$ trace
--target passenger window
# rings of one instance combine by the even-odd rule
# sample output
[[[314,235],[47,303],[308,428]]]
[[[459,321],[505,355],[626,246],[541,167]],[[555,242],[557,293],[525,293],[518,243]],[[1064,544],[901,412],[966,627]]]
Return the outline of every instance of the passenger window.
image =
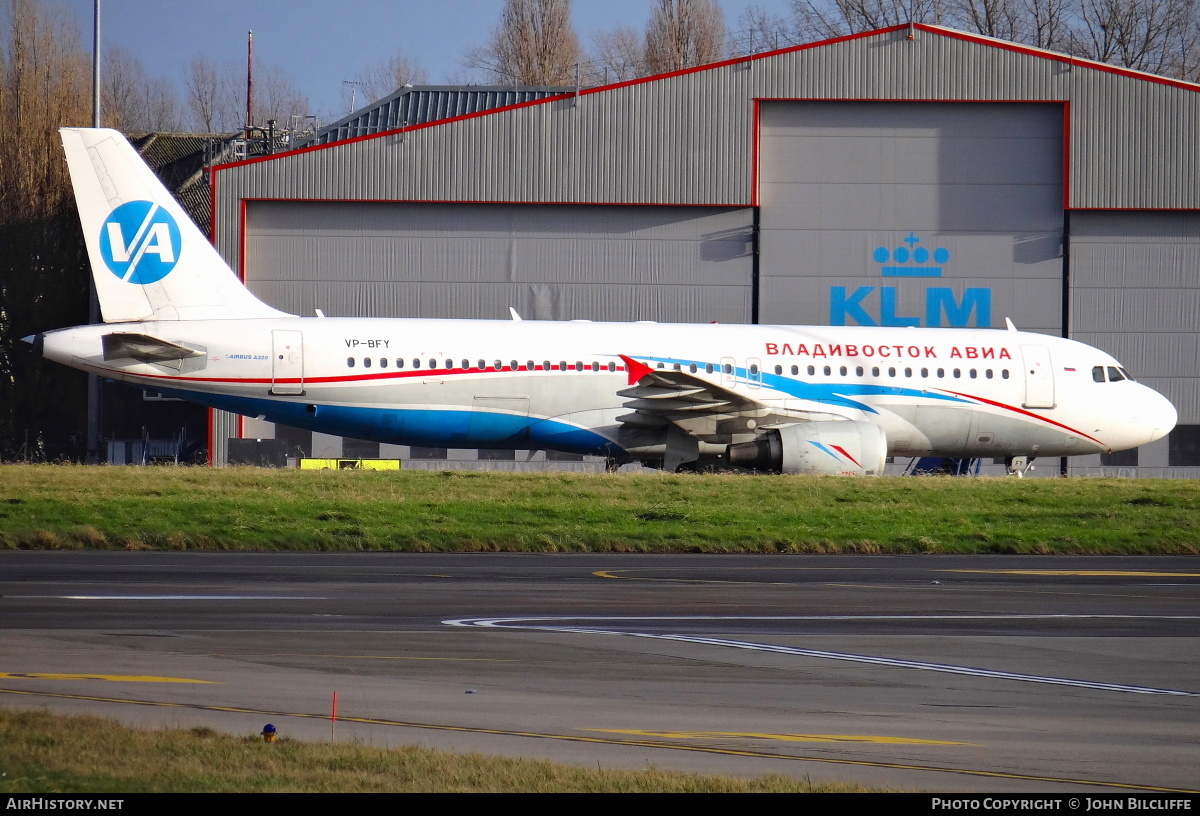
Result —
[[[437,367],[437,361],[431,358],[428,362],[428,368],[432,369],[436,369]]]
[[[790,369],[791,375],[795,376],[799,374],[799,367],[796,365],[792,365]]]
[[[783,367],[780,365],[776,365],[774,369],[776,375],[782,375],[783,371]]]
[[[397,358],[396,361],[396,366],[399,370],[404,368],[404,360],[401,358]]]
[[[994,378],[993,377],[993,372],[990,368],[985,371],[985,378],[990,379]]]
[[[956,368],[954,369],[953,370],[953,377],[956,378],[960,378],[961,376],[961,370]]]
[[[568,366],[566,362],[567,361],[560,361],[559,366],[559,370],[563,371],[568,370]]]
[[[888,376],[891,377],[895,377],[897,373],[897,369],[894,367],[889,367],[888,372]]]
[[[551,362],[547,360],[543,362],[542,366],[544,370],[552,370],[552,366]]]
[[[1104,366],[1094,366],[1092,369],[1092,377],[1094,382],[1101,383],[1105,382]]]
[[[600,363],[594,360],[591,364],[591,368],[593,372],[598,372],[600,369]]]
[[[355,358],[351,357],[347,357],[347,367],[352,369],[355,365]]]
[[[872,376],[875,377],[879,377],[881,372],[880,368],[876,366],[872,368]]]
[[[698,369],[698,368],[696,363],[692,363],[689,365],[689,369],[690,373],[696,373]]]
[[[366,368],[370,368],[371,366],[371,359],[369,358],[363,358],[363,367]]]
[[[862,366],[858,366],[857,368],[856,366],[856,376],[862,377],[864,374],[864,369]]]
[[[750,374],[755,375],[759,374],[759,366],[756,364],[751,364],[749,368]]]
[[[973,379],[977,378],[977,370],[975,369],[970,369],[969,372],[969,376],[972,380]]]
[[[616,366],[615,362],[610,361],[607,365],[607,370],[610,372],[616,372]],[[532,368],[532,363],[530,363],[530,367]]]
[[[1109,366],[1107,370],[1108,372],[1108,378],[1110,382],[1122,381],[1124,377],[1116,367]]]
[[[832,370],[830,366],[824,366],[823,371],[824,375],[826,376],[830,376],[832,372]]]
[[[1001,371],[1001,375],[1003,379],[1008,379],[1009,377],[1009,370],[1005,369]]]
[[[515,371],[519,369],[519,363],[517,360],[513,360],[510,362],[511,370]]]
[[[470,364],[469,360],[463,358],[462,362],[462,366],[461,366],[463,370],[466,370],[470,368]]]
[[[809,376],[814,376],[816,372],[815,367],[811,365],[807,367],[807,372]]]
[[[929,370],[926,368],[921,368],[920,371],[920,376],[923,378],[927,378],[929,375]]]
[[[907,378],[911,378],[913,374],[913,370],[910,368],[905,367],[904,372],[904,376]]]
[[[386,358],[382,358],[379,360],[379,364],[381,368],[387,368],[387,366],[388,362]]]
[[[839,371],[841,376],[846,376],[848,372],[848,370],[846,366],[841,366]]]
[[[676,371],[682,371],[682,367],[680,363],[674,363],[673,366],[673,370]]]
[[[414,358],[412,362],[413,362],[413,366],[411,366],[415,369],[419,369],[421,366],[421,362],[418,358]]]
[[[498,371],[502,369],[503,365],[502,361],[497,359],[493,361],[493,368]]]
[[[580,371],[582,371],[584,367],[582,361],[577,361],[575,364],[575,370]]]
[[[723,372],[726,374],[733,374],[733,365],[728,363],[723,365]],[[660,363],[660,368],[662,367]]]

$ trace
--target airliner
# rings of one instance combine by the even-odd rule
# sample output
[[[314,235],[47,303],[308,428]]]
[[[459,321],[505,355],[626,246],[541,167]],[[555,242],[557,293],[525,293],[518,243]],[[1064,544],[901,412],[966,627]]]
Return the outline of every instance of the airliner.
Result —
[[[1165,397],[1136,381],[1114,357],[1077,341],[1015,330],[877,327],[623,323],[521,320],[514,310],[507,320],[375,319],[289,315],[263,303],[248,290],[124,138],[108,129],[62,129],[62,137],[104,322],[25,337],[50,360],[204,406],[329,434],[396,444],[460,448],[562,451],[603,456],[612,466],[634,461],[672,471],[716,466],[786,474],[881,474],[888,456],[994,457],[1024,464],[1036,457],[1083,455],[1131,448],[1157,440],[1174,428],[1178,413]]]

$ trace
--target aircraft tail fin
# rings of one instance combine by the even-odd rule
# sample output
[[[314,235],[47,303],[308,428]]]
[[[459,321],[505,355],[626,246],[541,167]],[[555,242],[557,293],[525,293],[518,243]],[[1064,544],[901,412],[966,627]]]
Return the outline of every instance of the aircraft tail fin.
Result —
[[[60,130],[104,321],[108,323],[160,320],[239,319],[288,316],[262,303],[250,293],[122,134],[110,129],[64,128]]]

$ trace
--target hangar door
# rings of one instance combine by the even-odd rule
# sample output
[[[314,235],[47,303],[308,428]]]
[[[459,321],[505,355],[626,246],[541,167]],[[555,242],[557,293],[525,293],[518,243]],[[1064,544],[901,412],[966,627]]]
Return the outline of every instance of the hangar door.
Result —
[[[803,102],[762,102],[758,186],[760,209],[760,322],[854,325],[1002,327],[1007,315],[1021,328],[1057,334],[1061,331],[1063,210],[1063,106],[1054,103]]]
[[[253,201],[248,203],[244,276],[252,291],[274,307],[309,316],[318,308],[333,316],[508,319],[511,305],[526,319],[652,320],[660,322],[750,322],[752,281],[752,210],[703,207],[419,203]]]

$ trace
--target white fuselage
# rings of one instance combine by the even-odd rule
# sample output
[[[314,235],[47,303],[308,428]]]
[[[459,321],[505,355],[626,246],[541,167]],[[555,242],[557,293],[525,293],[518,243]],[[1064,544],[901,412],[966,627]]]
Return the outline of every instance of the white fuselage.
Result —
[[[1102,351],[1074,341],[1039,334],[998,330],[337,318],[272,318],[231,320],[182,320],[88,326],[45,333],[43,354],[53,360],[213,407],[318,431],[390,443],[467,448],[547,449],[647,460],[661,458],[663,441],[622,423],[629,399],[620,395],[644,370],[674,372],[763,406],[756,412],[693,434],[709,453],[753,437],[756,427],[817,420],[860,420],[883,428],[889,454],[950,456],[1079,455],[1136,447],[1165,435],[1175,424],[1176,410],[1158,393],[1129,379],[1113,379],[1121,364]],[[145,334],[204,352],[188,359],[157,363],[103,358],[102,336],[116,331]]]

